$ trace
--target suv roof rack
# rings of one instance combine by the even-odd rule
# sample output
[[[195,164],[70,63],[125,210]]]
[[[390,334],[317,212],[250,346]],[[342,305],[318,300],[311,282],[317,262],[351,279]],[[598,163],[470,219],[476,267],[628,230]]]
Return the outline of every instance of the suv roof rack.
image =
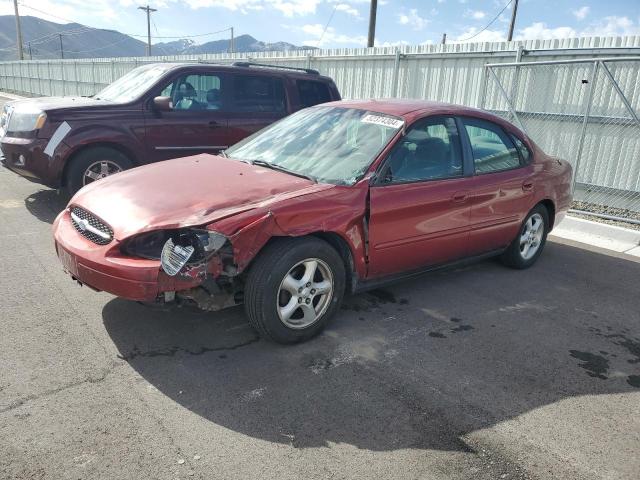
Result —
[[[231,66],[240,67],[260,67],[280,69],[299,71],[309,74],[316,75],[320,75],[319,71],[314,69],[294,67],[277,65],[266,64],[250,62],[234,62]]]

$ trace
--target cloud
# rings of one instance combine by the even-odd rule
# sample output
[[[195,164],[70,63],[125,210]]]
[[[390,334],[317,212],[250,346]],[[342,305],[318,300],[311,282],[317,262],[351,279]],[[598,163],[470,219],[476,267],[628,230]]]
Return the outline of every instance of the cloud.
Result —
[[[337,4],[335,8],[337,10],[335,11],[340,11],[352,16],[358,19],[362,18],[358,10],[352,6],[348,4],[343,3],[341,4]]]
[[[608,16],[601,20],[593,23],[583,30],[582,35],[585,36],[621,36],[640,35],[640,23],[634,23],[632,20],[625,16]]]
[[[352,36],[337,33],[334,27],[328,27],[324,33],[325,26],[321,24],[306,24],[300,27],[296,26],[286,26],[288,29],[301,32],[312,37],[301,42],[305,45],[319,47],[329,44],[343,44],[361,46],[365,46],[367,42],[367,37],[362,35]]]
[[[197,9],[211,7],[225,8],[232,11],[238,11],[245,14],[256,10],[262,10],[265,8],[271,8],[280,12],[287,17],[302,16],[316,13],[317,7],[323,0],[182,0],[193,9]]]
[[[506,31],[492,30],[488,29],[478,33],[480,29],[475,27],[469,27],[468,29],[458,36],[450,41],[453,43],[482,42],[498,42],[506,40]]]
[[[590,11],[590,7],[588,6],[584,6],[576,10],[573,10],[572,13],[578,20],[583,20],[586,18]]]
[[[535,39],[560,39],[577,37],[578,33],[572,27],[564,26],[554,28],[550,28],[543,22],[534,22],[533,24],[518,31],[515,37],[516,40]]]
[[[465,14],[465,15],[477,20],[480,20],[485,18],[487,14],[483,11],[474,11],[468,10]]]
[[[417,9],[410,9],[408,13],[402,13],[398,15],[398,23],[402,25],[409,26],[414,30],[422,30],[430,21],[424,18],[423,18],[418,14]]]

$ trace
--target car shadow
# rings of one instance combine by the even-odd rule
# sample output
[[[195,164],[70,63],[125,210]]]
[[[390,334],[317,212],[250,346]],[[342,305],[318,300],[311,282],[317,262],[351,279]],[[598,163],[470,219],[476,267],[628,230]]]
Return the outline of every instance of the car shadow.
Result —
[[[635,391],[640,387],[640,330],[632,281],[640,276],[640,264],[563,245],[549,244],[539,263],[526,272],[507,269],[490,261],[455,270],[437,273],[346,299],[342,310],[323,334],[307,343],[285,347],[259,339],[247,324],[241,307],[215,313],[176,308],[154,309],[118,298],[103,307],[103,323],[124,360],[163,394],[207,420],[252,437],[302,448],[344,443],[375,451],[409,448],[467,451],[464,435],[569,397]]]
[[[31,194],[25,198],[24,202],[27,209],[32,215],[41,221],[52,224],[57,216],[65,207],[69,199],[65,194],[51,189],[41,189]]]

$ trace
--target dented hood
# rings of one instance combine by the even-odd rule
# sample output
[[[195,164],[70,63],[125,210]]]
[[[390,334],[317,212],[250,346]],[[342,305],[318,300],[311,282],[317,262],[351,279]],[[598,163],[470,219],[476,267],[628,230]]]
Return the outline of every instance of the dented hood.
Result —
[[[262,167],[207,154],[160,162],[136,168],[90,184],[82,189],[71,199],[70,204],[79,206],[99,217],[113,228],[115,238],[121,240],[138,233],[163,228],[173,228],[202,225],[255,208],[268,206],[272,203],[334,187],[326,184],[316,184],[312,181]]]

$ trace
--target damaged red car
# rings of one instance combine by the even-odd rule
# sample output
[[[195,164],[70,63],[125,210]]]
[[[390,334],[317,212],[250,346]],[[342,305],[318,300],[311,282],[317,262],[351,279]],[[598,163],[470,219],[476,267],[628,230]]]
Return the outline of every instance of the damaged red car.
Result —
[[[334,102],[302,110],[251,136],[218,156],[203,154],[139,167],[88,185],[75,195],[54,223],[55,248],[65,270],[79,283],[129,299],[146,302],[188,302],[210,311],[243,303],[250,323],[262,335],[283,344],[304,340],[320,332],[338,309],[344,295],[435,268],[499,254],[506,265],[521,269],[531,266],[541,254],[548,233],[568,209],[571,199],[571,166],[566,162],[546,155],[525,134],[506,121],[487,112],[454,105],[408,100]]]

